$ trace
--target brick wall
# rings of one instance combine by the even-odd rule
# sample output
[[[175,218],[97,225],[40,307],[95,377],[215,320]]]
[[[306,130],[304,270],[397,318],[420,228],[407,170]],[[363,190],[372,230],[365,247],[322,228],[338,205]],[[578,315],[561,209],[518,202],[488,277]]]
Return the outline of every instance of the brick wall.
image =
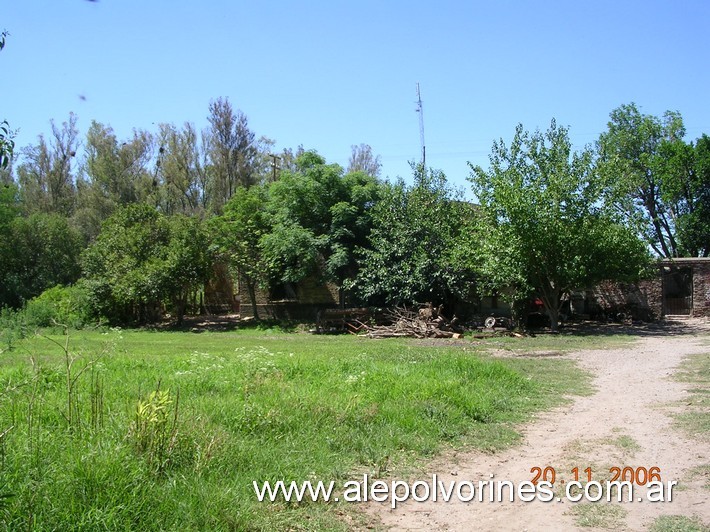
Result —
[[[604,314],[608,315],[621,312],[632,315],[633,319],[651,321],[659,319],[662,314],[662,285],[659,271],[659,276],[633,284],[606,281],[599,284],[591,290],[592,301],[588,303],[589,313],[593,315]]]
[[[260,318],[266,318],[315,321],[318,311],[325,308],[337,308],[339,303],[339,288],[331,283],[324,283],[314,278],[307,278],[292,287],[295,297],[276,300],[271,300],[267,291],[257,288],[256,293],[257,309]],[[253,317],[253,311],[248,292],[244,283],[240,283],[239,297],[241,301],[240,312],[241,317]]]
[[[658,262],[657,273],[650,278],[633,284],[610,282],[602,282],[591,291],[590,313],[604,313],[623,312],[630,313],[635,319],[648,320],[660,319],[663,315],[663,272],[668,272],[670,268],[691,268],[693,273],[692,298],[692,306],[690,310],[690,316],[697,317],[710,317],[710,258],[684,258],[669,260],[665,259]]]
[[[693,317],[710,317],[710,258],[706,261],[698,261],[694,264],[693,287]]]

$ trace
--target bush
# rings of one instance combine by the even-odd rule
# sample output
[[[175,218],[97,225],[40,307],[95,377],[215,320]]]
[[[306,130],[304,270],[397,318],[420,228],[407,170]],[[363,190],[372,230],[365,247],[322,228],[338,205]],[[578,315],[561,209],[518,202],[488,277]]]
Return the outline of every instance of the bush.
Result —
[[[25,331],[24,316],[22,312],[8,307],[0,308],[0,353],[11,350],[14,346],[15,342],[25,337]]]
[[[46,290],[41,294],[28,302],[22,312],[24,316],[24,321],[27,325],[37,327],[49,327],[59,324],[75,328],[81,328],[91,322],[92,318],[89,306],[87,290],[81,282],[71,286],[56,286]]]

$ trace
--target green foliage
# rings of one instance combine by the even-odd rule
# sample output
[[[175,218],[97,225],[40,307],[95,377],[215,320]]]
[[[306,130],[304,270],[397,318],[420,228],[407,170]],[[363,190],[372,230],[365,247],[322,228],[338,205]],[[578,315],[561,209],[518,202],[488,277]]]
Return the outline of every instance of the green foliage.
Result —
[[[255,167],[258,154],[257,144],[255,140],[255,133],[249,129],[246,115],[238,110],[234,110],[228,99],[224,98],[219,98],[210,102],[208,119],[211,124],[207,134],[209,138],[209,145],[208,154],[211,170],[207,184],[207,191],[211,211],[220,214],[224,205],[240,186],[248,187],[255,184]]]
[[[322,240],[318,238],[308,229],[296,223],[280,223],[275,226],[272,231],[264,235],[260,242],[263,252],[265,263],[273,278],[281,282],[297,282],[316,272],[319,250]]]
[[[184,314],[190,291],[199,286],[209,274],[210,260],[207,237],[199,220],[180,216],[166,217],[153,208],[146,205],[131,205],[117,211],[104,225],[96,241],[83,255],[83,262],[86,285],[94,312],[114,323],[128,322],[143,323],[159,319],[163,304],[173,304],[178,323]]]
[[[553,122],[546,132],[527,133],[520,124],[509,148],[502,140],[493,144],[489,170],[472,166],[471,182],[474,193],[480,202],[478,232],[481,244],[470,251],[477,261],[480,278],[502,292],[507,289],[513,300],[523,300],[533,292],[542,299],[556,330],[561,296],[573,289],[591,286],[604,279],[630,280],[637,276],[649,260],[643,245],[634,234],[615,219],[610,205],[606,200],[604,183],[595,172],[591,150],[573,153],[567,130]]]
[[[693,256],[707,256],[710,236],[706,228],[710,220],[710,202],[708,190],[710,186],[710,140],[704,135],[695,145],[684,143],[685,130],[680,113],[667,111],[662,118],[642,114],[634,103],[620,106],[611,113],[607,131],[600,136],[598,143],[600,173],[605,177],[612,198],[619,211],[624,213],[626,221],[639,232],[658,255],[664,257]]]
[[[147,398],[138,401],[134,415],[134,420],[129,432],[135,451],[146,459],[149,468],[159,473],[165,471],[171,464],[178,442],[178,425],[179,395],[173,400],[169,390],[160,390],[160,384],[157,388],[149,394]]]
[[[3,120],[0,124],[0,169],[4,169],[8,167],[12,159],[15,146],[14,139],[14,134],[6,120]]]
[[[462,201],[458,192],[449,186],[443,173],[420,168],[415,168],[415,184],[409,188],[402,181],[382,187],[381,197],[372,210],[373,227],[366,244],[358,248],[358,258],[361,268],[348,284],[362,300],[372,304],[398,304],[429,301],[450,302],[454,296],[467,296],[472,282],[468,267],[458,253],[458,241],[466,222],[472,215],[472,206]]]
[[[0,246],[0,274],[3,278],[0,288],[0,304],[18,308],[26,301],[40,294],[46,289],[59,284],[66,285],[76,282],[80,275],[80,255],[84,245],[83,237],[71,226],[66,218],[57,214],[36,213],[28,217],[14,217],[6,226],[4,244]]]
[[[143,131],[134,131],[133,136],[120,143],[111,127],[92,121],[86,136],[84,170],[77,180],[77,206],[72,218],[74,224],[79,227],[89,240],[94,240],[100,232],[101,224],[121,206],[139,202],[146,202],[158,195],[153,178],[148,169],[153,143],[151,135]]]
[[[660,198],[670,215],[677,245],[677,251],[680,256],[710,256],[710,180],[710,137],[704,135],[694,143],[686,143],[679,139],[662,142],[654,162],[654,170],[661,179]]]
[[[270,225],[266,210],[267,192],[265,187],[256,185],[249,188],[239,187],[225,206],[223,215],[210,220],[210,232],[221,257],[230,265],[240,279],[246,283],[251,301],[254,316],[259,317],[256,305],[255,287],[259,284],[265,285],[268,281],[267,265],[261,250],[261,240],[270,230]]]
[[[56,325],[61,325],[77,329],[92,323],[87,290],[82,281],[72,286],[57,286],[48,289],[38,296],[28,301],[24,309],[26,323],[35,327],[50,327]]]
[[[14,140],[14,134],[6,120],[3,120],[0,124],[0,169],[4,169],[8,167],[12,158],[15,145]],[[0,50],[4,49],[8,32],[4,29],[0,34]]]
[[[342,284],[343,280],[357,271],[359,265],[353,252],[357,246],[364,245],[371,226],[371,209],[379,198],[380,186],[377,179],[360,171],[343,175],[343,169],[337,164],[328,165],[322,157],[313,151],[303,152],[295,161],[296,170],[282,172],[280,179],[268,186],[268,209],[272,230],[261,238],[260,247],[269,269],[271,279],[275,282],[296,282],[308,276],[313,275]]]
[[[36,144],[24,148],[22,162],[16,169],[25,213],[45,213],[60,214],[67,217],[71,216],[76,206],[76,155],[79,142],[78,137],[77,116],[70,112],[69,118],[59,126],[50,120],[52,133],[47,141],[43,135],[39,136]]]

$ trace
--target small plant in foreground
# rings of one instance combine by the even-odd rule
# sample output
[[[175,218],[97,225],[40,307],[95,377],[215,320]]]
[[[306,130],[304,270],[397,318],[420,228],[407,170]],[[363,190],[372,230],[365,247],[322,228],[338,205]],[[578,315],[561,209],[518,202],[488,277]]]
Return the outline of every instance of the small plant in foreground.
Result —
[[[136,406],[134,421],[131,428],[130,435],[132,442],[137,453],[145,457],[149,466],[157,472],[161,472],[165,470],[171,460],[171,456],[178,442],[178,422],[179,392],[174,402],[168,389],[161,390],[159,381],[156,389],[149,394],[147,398],[139,401]]]

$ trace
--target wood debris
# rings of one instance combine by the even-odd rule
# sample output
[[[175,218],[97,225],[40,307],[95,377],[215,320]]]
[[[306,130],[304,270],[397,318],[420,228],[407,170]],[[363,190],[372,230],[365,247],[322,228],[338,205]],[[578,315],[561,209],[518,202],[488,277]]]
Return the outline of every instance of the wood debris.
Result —
[[[458,326],[458,321],[456,317],[450,320],[441,313],[442,307],[434,308],[431,304],[415,312],[404,307],[395,307],[386,313],[391,323],[387,325],[370,325],[363,323],[358,323],[360,333],[372,338],[388,338],[399,337],[424,338],[461,338],[464,330]]]

